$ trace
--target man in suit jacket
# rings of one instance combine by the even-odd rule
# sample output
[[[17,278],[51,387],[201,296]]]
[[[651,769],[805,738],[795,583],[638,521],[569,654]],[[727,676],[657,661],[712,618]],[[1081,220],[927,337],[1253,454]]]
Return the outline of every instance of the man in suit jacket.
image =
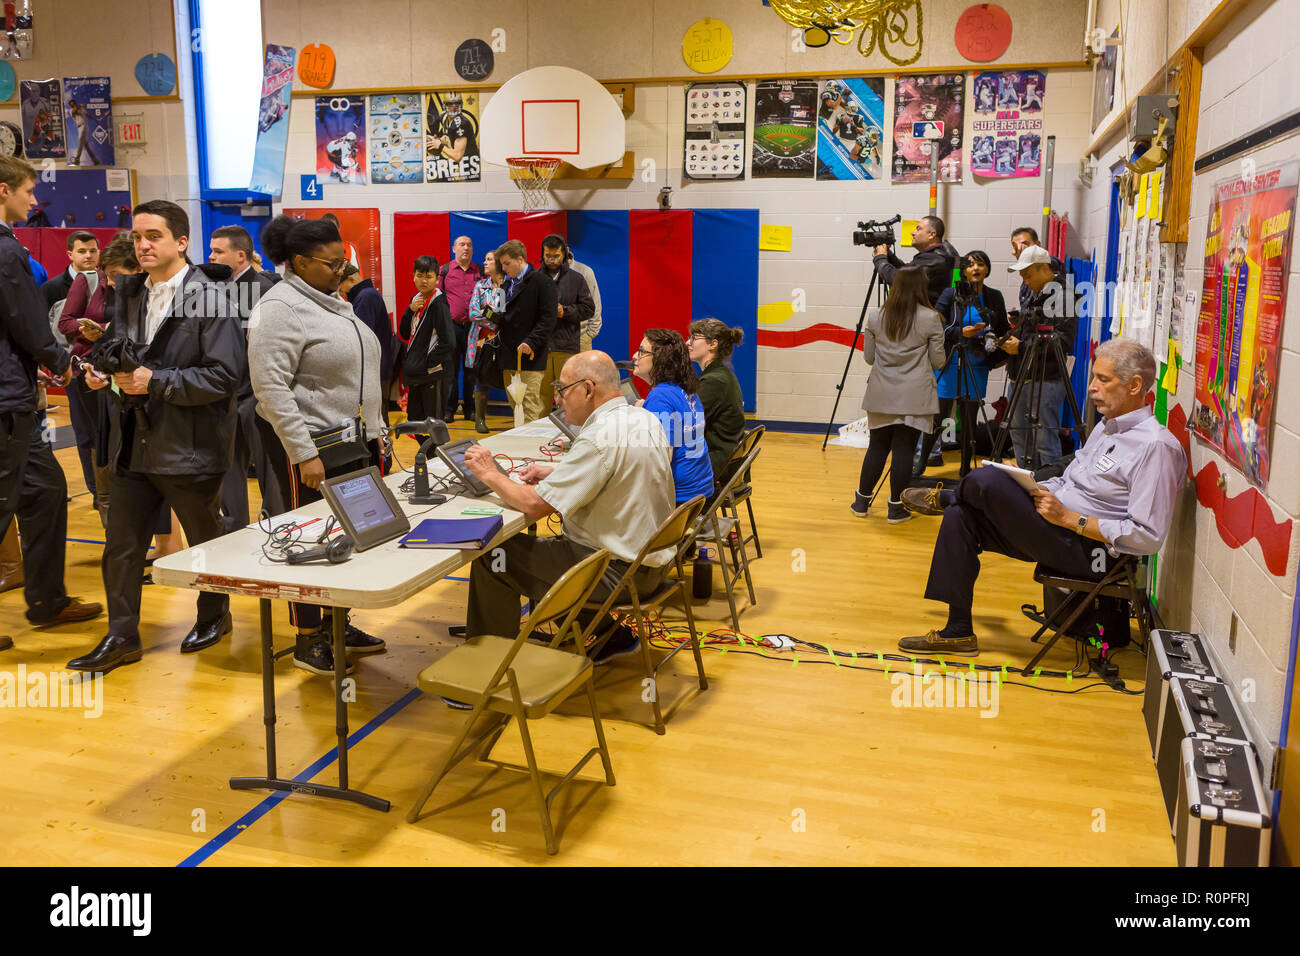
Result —
[[[69,234],[67,241],[67,254],[71,264],[57,276],[51,278],[41,286],[47,310],[52,309],[59,302],[65,300],[78,273],[93,273],[97,269],[100,251],[97,237],[92,233],[83,230]]]
[[[247,485],[247,467],[251,458],[265,509],[274,517],[289,510],[285,493],[279,486],[255,421],[256,401],[246,369],[237,392],[237,421],[233,461],[223,480],[221,500],[226,532],[248,526],[250,519]],[[223,226],[214,230],[209,241],[209,262],[228,267],[231,272],[229,295],[236,305],[244,332],[242,338],[246,351],[248,318],[260,298],[274,283],[263,273],[256,269],[252,260],[254,250],[251,235],[240,226]],[[269,454],[278,454],[280,449],[270,449]]]
[[[554,282],[528,263],[524,243],[511,239],[496,250],[496,260],[508,277],[505,284],[506,306],[500,325],[502,364],[505,382],[509,384],[512,374],[506,367],[506,356],[517,355],[526,390],[522,404],[526,420],[531,422],[546,417],[552,404],[553,396],[541,396],[541,385],[547,364],[547,345],[557,319],[558,298]]]
[[[236,393],[246,374],[246,352],[236,306],[226,294],[226,287],[208,277],[229,278],[229,270],[222,266],[191,266],[186,258],[190,222],[183,209],[170,202],[157,199],[134,208],[132,232],[143,275],[118,279],[116,316],[105,338],[133,341],[143,363],[136,369],[111,376],[121,395],[109,397],[111,502],[102,567],[109,608],[109,632],[92,652],[68,663],[70,669],[101,672],[142,658],[142,643],[138,632],[143,570],[151,532],[149,518],[165,500],[178,516],[191,547],[223,534],[219,509],[222,480],[231,463],[236,427]],[[193,652],[215,644],[232,629],[227,596],[203,591],[197,600],[197,622],[182,641],[181,652]],[[107,378],[88,371],[87,384],[99,390],[108,386]]]

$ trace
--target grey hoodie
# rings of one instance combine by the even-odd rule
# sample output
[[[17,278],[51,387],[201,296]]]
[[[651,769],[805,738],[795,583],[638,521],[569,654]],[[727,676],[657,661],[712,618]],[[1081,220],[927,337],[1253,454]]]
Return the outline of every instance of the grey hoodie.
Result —
[[[318,457],[309,432],[338,425],[358,415],[358,402],[361,398],[368,439],[378,439],[382,428],[380,398],[380,343],[372,331],[357,318],[349,302],[315,290],[289,270],[285,279],[264,293],[249,317],[248,362],[258,414],[272,425],[294,465]]]

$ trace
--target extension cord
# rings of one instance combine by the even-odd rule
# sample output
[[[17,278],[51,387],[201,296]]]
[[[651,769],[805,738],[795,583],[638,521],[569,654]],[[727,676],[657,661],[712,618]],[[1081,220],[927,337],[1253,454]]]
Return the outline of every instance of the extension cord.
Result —
[[[764,636],[760,639],[770,642],[775,650],[793,650],[796,646],[793,638],[784,634],[770,634]]]

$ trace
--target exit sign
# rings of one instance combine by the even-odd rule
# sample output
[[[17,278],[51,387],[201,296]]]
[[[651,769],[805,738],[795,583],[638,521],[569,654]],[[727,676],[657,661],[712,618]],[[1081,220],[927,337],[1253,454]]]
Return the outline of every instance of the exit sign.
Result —
[[[146,141],[145,129],[142,120],[132,119],[119,122],[117,141],[119,145],[144,145]]]

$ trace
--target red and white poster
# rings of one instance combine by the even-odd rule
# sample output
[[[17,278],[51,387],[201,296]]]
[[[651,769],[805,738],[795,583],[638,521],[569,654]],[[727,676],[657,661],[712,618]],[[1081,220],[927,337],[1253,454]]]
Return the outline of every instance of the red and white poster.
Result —
[[[961,183],[962,177],[963,108],[966,88],[964,74],[901,75],[895,82],[895,118],[892,183],[928,183],[930,178],[929,168],[931,151],[938,150],[939,181]]]
[[[973,174],[987,178],[1037,177],[1042,169],[1043,121],[1046,75],[1039,70],[980,73],[975,79],[975,116],[972,124],[971,169]]]
[[[355,261],[363,278],[370,278],[374,286],[382,292],[381,275],[380,218],[378,208],[342,208],[313,207],[309,208],[284,208],[283,213],[296,218],[313,220],[322,218],[327,214],[332,214],[337,218],[340,231],[348,258]]]
[[[1195,398],[1192,416],[1192,431],[1219,451],[1257,487],[1266,488],[1270,464],[1270,440],[1291,248],[1292,224],[1300,175],[1300,162],[1292,162],[1246,177],[1218,182],[1211,202],[1204,255],[1204,276],[1196,339]]]

